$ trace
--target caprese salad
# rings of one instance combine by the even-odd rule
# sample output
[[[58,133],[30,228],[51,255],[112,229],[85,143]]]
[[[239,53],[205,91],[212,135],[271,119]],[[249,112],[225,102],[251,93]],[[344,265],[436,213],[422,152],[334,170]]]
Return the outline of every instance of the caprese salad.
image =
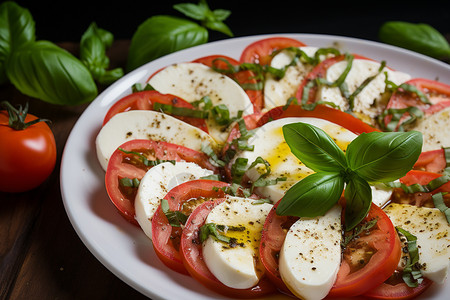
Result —
[[[108,111],[96,139],[98,161],[105,172],[105,186],[110,199],[124,218],[142,230],[152,242],[155,253],[168,268],[194,278],[217,293],[234,298],[255,298],[280,293],[303,299],[360,296],[375,299],[404,299],[416,297],[432,285],[444,283],[448,274],[450,255],[450,171],[450,135],[444,130],[450,126],[450,86],[446,83],[429,79],[416,78],[358,53],[341,53],[337,48],[319,48],[285,36],[259,40],[247,46],[239,59],[217,54],[167,66],[154,73],[144,85],[133,85],[133,92],[114,103]]]

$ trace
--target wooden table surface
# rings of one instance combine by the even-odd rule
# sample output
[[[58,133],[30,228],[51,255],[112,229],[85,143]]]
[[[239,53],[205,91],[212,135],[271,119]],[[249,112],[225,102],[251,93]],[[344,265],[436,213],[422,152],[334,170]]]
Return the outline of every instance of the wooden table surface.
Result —
[[[141,294],[117,278],[92,255],[77,235],[70,222],[64,208],[60,191],[60,182],[59,178],[61,157],[67,139],[74,125],[88,104],[73,107],[53,105],[23,95],[10,85],[1,85],[0,90],[0,99],[9,101],[14,105],[30,103],[30,113],[40,117],[52,120],[51,128],[55,136],[58,153],[56,167],[46,182],[34,190],[25,193],[11,194],[0,192],[0,299],[111,299],[148,299]],[[124,66],[129,44],[129,40],[117,40],[108,52],[111,60],[111,67]],[[67,43],[60,45],[76,54],[77,44]]]
[[[11,85],[1,85],[0,90],[0,99],[7,100],[15,106],[19,104],[24,105],[28,101],[30,106],[29,112],[42,118],[51,119],[51,128],[55,136],[58,154],[56,166],[50,177],[39,187],[31,191],[17,194],[0,193],[0,299],[141,299],[148,299],[117,278],[93,256],[79,238],[72,226],[65,211],[61,196],[59,175],[61,158],[64,147],[72,128],[88,104],[70,107],[49,104],[23,95]],[[111,66],[123,66],[127,55],[129,40],[116,41],[110,49]],[[77,44],[67,43],[60,45],[76,54]]]

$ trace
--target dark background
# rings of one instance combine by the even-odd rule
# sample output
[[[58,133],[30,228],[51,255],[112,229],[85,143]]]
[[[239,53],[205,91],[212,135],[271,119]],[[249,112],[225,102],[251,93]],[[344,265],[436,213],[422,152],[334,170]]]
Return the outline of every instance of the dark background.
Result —
[[[270,33],[310,33],[342,35],[378,41],[378,30],[384,22],[397,20],[415,23],[426,23],[434,27],[443,34],[450,32],[450,16],[449,1],[373,1],[362,0],[358,2],[338,0],[332,1],[309,0],[285,1],[252,1],[244,0],[238,1],[208,0],[211,9],[229,9],[233,13],[225,22],[231,29],[235,36],[243,36]],[[188,2],[197,3],[199,1],[180,0],[176,1],[168,0],[126,1],[120,0],[115,2],[81,1],[64,1],[34,0],[32,1],[15,1],[21,5],[29,9],[36,22],[36,34],[38,39],[46,39],[54,42],[71,41],[78,41],[91,22],[96,22],[98,26],[111,32],[116,39],[130,39],[139,25],[151,16],[163,14],[183,16],[172,8],[172,4]],[[210,31],[210,41],[228,38],[225,34]]]

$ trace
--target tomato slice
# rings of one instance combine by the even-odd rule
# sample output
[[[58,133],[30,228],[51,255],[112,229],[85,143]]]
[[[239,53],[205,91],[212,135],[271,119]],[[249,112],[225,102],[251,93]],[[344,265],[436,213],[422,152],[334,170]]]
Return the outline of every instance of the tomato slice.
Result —
[[[414,170],[420,170],[437,173],[441,173],[445,169],[447,164],[445,154],[445,149],[436,149],[438,150],[433,150],[422,152],[413,167]]]
[[[126,153],[118,149],[116,149],[111,156],[105,175],[105,184],[108,195],[113,203],[124,218],[131,223],[139,227],[139,225],[135,218],[134,200],[137,191],[137,187],[125,187],[120,183],[123,178],[136,179],[140,180],[151,167],[146,165],[135,155]],[[119,147],[125,150],[141,153],[149,160],[153,160],[157,159],[164,160],[187,161],[196,163],[200,166],[214,171],[215,173],[219,172],[218,168],[210,164],[208,156],[204,153],[200,152],[181,146],[161,141],[145,140],[138,139],[126,142]]]
[[[249,97],[252,103],[253,103],[254,111],[258,112],[262,110],[264,105],[263,95],[263,91],[255,88],[258,83],[258,81],[254,72],[249,70],[244,70],[236,73],[228,74],[229,77],[233,79],[241,85]],[[211,55],[196,59],[192,62],[202,63],[210,67],[215,67],[224,70],[228,70],[229,66],[222,59],[226,60],[229,63],[234,66],[238,66],[240,62],[230,57],[223,55]]]
[[[400,109],[410,107],[416,107],[423,111],[426,115],[430,115],[450,106],[450,85],[444,84],[444,83],[432,80],[420,78],[416,78],[405,82],[416,87],[427,96],[432,105],[423,103],[415,93],[406,92],[401,90],[396,91],[391,97],[385,109],[395,108],[393,109]],[[387,115],[384,120],[386,125],[392,120],[392,116]],[[399,124],[410,114],[406,112],[404,116],[400,119]]]
[[[393,299],[400,300],[413,299],[421,294],[431,286],[433,282],[425,277],[424,280],[416,287],[408,287],[401,279],[397,282],[394,283],[386,282],[364,294],[364,297],[372,299],[387,299],[385,300]]]
[[[361,236],[347,246],[344,252],[344,257],[339,270],[335,284],[329,293],[329,297],[350,297],[360,295],[378,286],[393,274],[396,269],[401,256],[401,250],[400,241],[393,225],[389,218],[382,209],[372,203],[370,210],[363,222],[367,222],[374,219],[378,219],[376,225],[370,230],[370,234]],[[364,254],[373,253],[370,257],[366,258],[362,256],[366,263],[360,269],[359,265],[361,260],[359,255],[354,256],[352,249],[362,249],[366,250]]]
[[[272,59],[271,55],[274,51],[283,49],[289,47],[301,47],[307,45],[298,40],[286,37],[272,37],[270,38],[265,38],[252,43],[245,48],[241,54],[240,61],[242,63],[257,63],[263,65],[269,65]]]
[[[181,241],[181,251],[184,264],[190,275],[206,287],[223,295],[233,298],[255,298],[264,296],[270,294],[275,293],[276,289],[267,277],[263,276],[257,285],[249,289],[236,289],[226,286],[222,283],[211,273],[203,259],[202,252],[202,246],[199,237],[199,233],[200,227],[204,225],[206,219],[210,211],[217,205],[224,201],[224,199],[218,199],[203,203],[194,210],[186,222],[186,226],[183,230]]]
[[[120,99],[111,106],[104,118],[103,125],[107,123],[112,117],[118,113],[133,110],[153,110],[153,104],[156,103],[171,105],[176,107],[180,107],[194,109],[193,105],[180,97],[169,94],[162,94],[154,90],[142,91],[133,93]],[[191,117],[179,116],[173,115],[177,118],[203,130],[208,133],[208,128],[204,119]]]
[[[263,227],[260,245],[260,253],[261,261],[265,267],[267,276],[277,287],[281,291],[286,294],[291,295],[294,297],[283,281],[280,274],[279,269],[278,257],[286,236],[286,234],[292,224],[298,220],[298,217],[286,216],[280,216],[276,214],[276,209],[281,201],[277,201],[267,216],[266,220]]]
[[[361,134],[359,133],[377,131],[379,130],[375,128],[355,117],[349,114],[334,108],[324,105],[318,105],[312,110],[306,110],[298,105],[289,105],[287,108],[283,107],[277,107],[270,110],[263,115],[257,122],[257,127],[261,126],[271,120],[289,117],[311,117],[324,119],[342,126],[356,134]]]
[[[446,194],[450,191],[450,182],[446,182],[435,190],[428,192],[406,193],[400,188],[394,190],[394,192],[391,198],[391,201],[399,203],[404,203],[419,206],[426,206],[433,207],[434,205],[432,198],[432,195],[441,192],[446,193],[443,195],[444,201],[448,206],[450,203],[450,194]],[[411,170],[403,177],[399,179],[400,182],[408,186],[415,184],[426,185],[431,181],[439,177],[443,176],[442,174],[431,172],[419,170]]]
[[[182,231],[179,227],[175,227],[171,226],[160,205],[154,215],[152,221],[152,237],[153,247],[158,257],[166,266],[175,271],[184,274],[189,274],[183,263],[180,250],[180,246]],[[168,201],[170,210],[173,211],[180,211],[189,216],[193,209],[201,203],[213,199],[218,199],[222,198],[226,195],[220,188],[230,185],[224,182],[212,180],[203,180],[199,179],[183,183],[170,190],[164,198]]]
[[[349,244],[347,249],[358,244],[357,246],[368,251],[365,253],[374,253],[363,266],[362,268],[356,269],[353,265],[356,256],[348,255],[344,255],[344,259],[341,264],[336,281],[329,294],[330,297],[351,297],[359,295],[374,288],[384,282],[396,269],[401,253],[400,242],[394,227],[386,214],[376,205],[372,204],[371,208],[364,222],[377,218],[377,222],[368,235],[360,237],[353,242],[355,244]],[[299,219],[296,217],[278,216],[275,212],[278,202],[268,216],[265,222],[261,240],[260,251],[261,260],[266,269],[266,274],[279,289],[286,293],[290,293],[288,289],[282,280],[278,267],[278,256],[284,241],[287,232],[291,225]]]

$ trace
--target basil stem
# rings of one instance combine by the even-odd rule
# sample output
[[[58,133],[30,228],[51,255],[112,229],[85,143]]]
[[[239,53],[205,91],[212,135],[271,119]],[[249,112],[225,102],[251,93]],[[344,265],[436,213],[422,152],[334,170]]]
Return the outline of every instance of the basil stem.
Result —
[[[432,196],[432,199],[435,206],[437,208],[444,214],[446,218],[448,223],[450,224],[450,208],[445,205],[442,192],[438,193],[437,193]]]
[[[168,104],[163,104],[158,102],[154,102],[153,105],[153,110],[158,111],[160,111],[164,113],[177,116],[181,116],[188,117],[204,119],[208,118],[208,112],[200,110],[196,110],[185,107],[179,107]]]

